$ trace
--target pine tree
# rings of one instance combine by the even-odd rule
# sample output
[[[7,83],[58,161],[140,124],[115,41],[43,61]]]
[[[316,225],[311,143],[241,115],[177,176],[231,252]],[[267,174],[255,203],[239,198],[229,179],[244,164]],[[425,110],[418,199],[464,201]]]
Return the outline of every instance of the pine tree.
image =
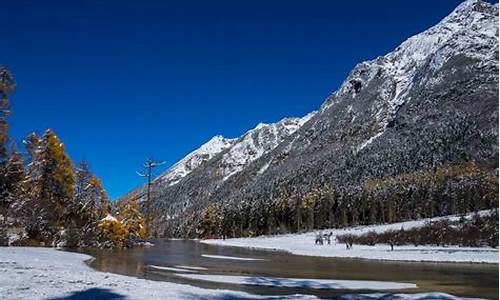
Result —
[[[101,219],[111,212],[111,204],[106,192],[104,189],[100,180],[97,176],[93,174],[87,162],[83,160],[76,169],[75,172],[75,186],[74,199],[72,205],[72,211],[76,218],[86,220],[96,221]]]
[[[334,192],[333,191],[329,186],[325,186],[323,193],[323,195],[327,217],[328,227],[331,228],[334,226],[334,209],[336,205],[336,201]]]
[[[50,207],[44,205],[40,199],[41,191],[42,163],[42,151],[43,145],[42,140],[34,133],[30,133],[23,142],[29,155],[29,158],[27,166],[26,189],[24,197],[16,203],[16,212],[21,218],[28,236],[35,239],[39,238],[48,230],[49,222]]]
[[[98,228],[99,221],[105,217],[110,213],[110,202],[108,197],[102,186],[101,181],[92,172],[87,162],[83,160],[75,170],[75,181],[74,196],[69,208],[66,221],[67,230],[75,229],[74,238],[80,246],[86,246],[93,245],[97,242]]]
[[[314,212],[320,196],[318,190],[314,190],[308,193],[307,193],[303,201],[303,208],[306,215],[306,219],[308,230],[312,230],[314,227]]]
[[[377,212],[376,202],[372,199],[370,199],[369,206],[369,211],[368,220],[369,224],[375,224],[377,220],[376,218]]]
[[[7,246],[9,242],[7,235],[7,228],[13,225],[12,220],[14,220],[15,214],[15,203],[20,201],[22,199],[24,192],[24,182],[26,174],[25,172],[24,165],[21,155],[14,150],[14,151],[6,163],[2,173],[0,173],[0,179],[2,195],[0,195],[0,246]]]
[[[40,196],[43,207],[50,210],[49,221],[52,226],[63,226],[67,220],[68,209],[73,199],[75,178],[73,172],[73,164],[68,156],[65,152],[64,146],[52,130],[48,129],[45,133],[43,139],[41,156],[42,160],[40,184],[41,185]]]
[[[16,202],[20,201],[24,197],[25,189],[26,172],[21,154],[14,150],[7,161],[5,167],[5,173],[0,175],[4,177],[1,181],[6,185],[1,189],[5,193],[0,196],[0,207],[7,209]]]
[[[280,193],[278,197],[273,203],[273,210],[274,218],[277,220],[279,228],[281,232],[285,232],[288,229],[289,225],[289,200],[290,196],[287,190],[283,189]]]
[[[293,196],[292,199],[293,199],[292,202],[294,206],[293,210],[294,212],[294,221],[296,228],[296,232],[300,232],[302,228],[302,200],[301,198],[297,196]]]
[[[76,226],[85,226],[87,222],[97,221],[96,211],[95,207],[94,200],[90,192],[91,185],[91,181],[93,176],[88,165],[84,160],[79,165],[75,170],[75,186],[74,197],[70,207],[71,217],[75,220]]]
[[[13,93],[15,89],[15,84],[11,73],[6,66],[0,66],[0,217],[2,220],[6,220],[7,209],[10,201],[6,200],[11,191],[9,191],[10,179],[7,175],[7,167],[8,153],[6,144],[8,140],[8,127],[7,118],[10,114],[9,103],[9,98]],[[4,225],[0,224],[3,228]]]
[[[344,204],[346,203],[341,203],[340,207],[339,208],[338,227],[341,228],[347,227],[348,225],[348,219],[347,215],[348,205]]]
[[[397,220],[395,218],[394,201],[391,199],[389,199],[386,206],[386,210],[385,214],[387,223],[393,223]]]
[[[10,114],[9,101],[10,96],[14,93],[15,89],[15,85],[13,77],[11,73],[6,66],[0,66],[0,163],[5,162],[7,158],[7,148],[6,144],[8,139],[8,127],[7,118]]]
[[[200,226],[201,231],[203,236],[208,236],[218,234],[221,224],[221,220],[218,205],[212,202],[205,208],[202,214],[202,220]]]

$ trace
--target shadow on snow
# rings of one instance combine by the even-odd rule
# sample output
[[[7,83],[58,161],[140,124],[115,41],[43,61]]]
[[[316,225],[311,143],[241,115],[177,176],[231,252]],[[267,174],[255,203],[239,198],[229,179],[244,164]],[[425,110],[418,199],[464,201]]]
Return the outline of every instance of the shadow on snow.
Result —
[[[92,300],[96,299],[117,300],[123,300],[128,298],[115,292],[109,289],[97,288],[91,288],[86,290],[73,292],[67,296],[63,296],[54,298],[50,298],[49,300]]]

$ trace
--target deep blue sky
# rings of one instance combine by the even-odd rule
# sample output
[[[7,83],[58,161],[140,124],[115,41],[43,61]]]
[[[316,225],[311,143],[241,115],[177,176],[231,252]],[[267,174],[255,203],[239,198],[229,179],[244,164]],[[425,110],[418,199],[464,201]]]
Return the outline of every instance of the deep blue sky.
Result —
[[[274,122],[286,116],[301,116],[319,107],[326,96],[336,89],[356,63],[387,53],[408,37],[436,23],[461,2],[454,0],[399,1],[334,1],[254,0],[240,1],[198,0],[166,1],[86,0],[76,1],[0,0],[0,64],[7,64],[14,73],[18,87],[12,102],[13,114],[10,120],[10,134],[19,143],[31,131],[42,133],[47,128],[53,128],[66,145],[68,151],[75,162],[85,158],[103,182],[111,197],[116,198],[144,181],[135,174],[147,155],[165,161],[170,165],[218,133],[230,138],[240,135],[260,122]]]

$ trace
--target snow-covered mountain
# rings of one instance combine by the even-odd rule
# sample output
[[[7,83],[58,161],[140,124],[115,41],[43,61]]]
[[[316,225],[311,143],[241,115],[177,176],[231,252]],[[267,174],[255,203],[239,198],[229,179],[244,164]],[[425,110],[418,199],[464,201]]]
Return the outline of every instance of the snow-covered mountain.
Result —
[[[255,160],[276,147],[288,136],[292,134],[296,131],[316,113],[312,112],[302,118],[286,118],[276,123],[270,124],[261,123],[238,139],[228,151],[223,154],[220,164],[221,166],[220,171],[224,181],[231,176],[241,171],[246,165]]]
[[[424,183],[408,185],[393,178],[415,178],[444,166],[460,166],[474,162],[473,172],[486,178],[498,176],[498,6],[477,0],[468,0],[461,4],[439,23],[425,31],[410,38],[388,54],[357,65],[337,91],[327,98],[319,110],[301,119],[285,119],[275,124],[259,125],[238,139],[230,140],[230,145],[196,166],[173,185],[159,184],[155,186],[155,198],[152,206],[158,216],[155,221],[157,228],[167,234],[182,235],[193,235],[196,220],[209,202],[223,202],[227,208],[242,203],[256,205],[273,201],[283,189],[299,198],[313,189],[326,186],[335,191],[337,198],[353,207],[357,201],[364,201],[363,188],[387,177],[401,185],[401,191],[409,191],[424,198],[453,199],[463,189],[480,186],[484,183],[458,176],[453,187],[434,187],[432,196],[427,196],[428,190],[418,190]],[[369,200],[383,203],[393,195],[384,194],[390,189],[379,187]]]
[[[217,135],[173,165],[153,180],[154,188],[155,193],[161,193],[168,187],[174,186],[194,170],[224,151],[224,153],[218,160],[217,174],[221,176],[220,181],[224,181],[233,175],[244,169],[246,165],[257,159],[265,153],[269,152],[281,143],[283,139],[292,134],[313,116],[317,112],[312,112],[301,118],[286,118],[276,123],[267,124],[261,123],[238,138],[228,139],[220,135]],[[121,198],[143,198],[146,192],[145,186],[140,186]]]
[[[235,144],[236,139],[227,139],[220,135],[217,135],[204,144],[199,148],[195,150],[178,162],[164,172],[154,180],[154,184],[166,185],[170,186],[176,184],[184,177],[205,162],[224,150],[231,147]]]
[[[358,94],[377,78],[383,78],[383,82],[378,83],[378,95],[380,99],[373,109],[373,116],[376,121],[376,129],[372,135],[358,146],[357,151],[361,150],[383,134],[389,124],[393,121],[398,110],[407,101],[412,101],[408,95],[412,88],[422,77],[422,68],[426,67],[426,74],[431,74],[439,70],[452,57],[459,55],[478,60],[484,65],[495,66],[498,59],[498,24],[491,19],[498,10],[498,4],[493,6],[485,2],[474,0],[467,0],[459,5],[454,11],[440,22],[427,30],[410,38],[405,41],[391,53],[357,65],[339,89],[323,105],[322,110],[326,110],[338,101],[348,99],[355,101]],[[443,79],[438,77],[427,83],[428,87]],[[351,105],[348,112],[352,112]],[[354,112],[352,118],[356,118]]]

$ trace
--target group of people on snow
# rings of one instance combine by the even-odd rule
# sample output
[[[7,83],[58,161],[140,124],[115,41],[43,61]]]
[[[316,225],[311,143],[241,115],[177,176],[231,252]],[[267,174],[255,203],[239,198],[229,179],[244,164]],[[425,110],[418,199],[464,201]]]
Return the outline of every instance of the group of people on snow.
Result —
[[[326,240],[327,244],[331,244],[331,240],[333,235],[333,231],[328,234],[323,234],[322,232],[318,232],[316,235],[315,240],[315,245],[324,245],[324,244]],[[350,239],[349,239],[345,241],[346,249],[347,250],[351,250],[353,247],[353,241]],[[394,242],[392,241],[391,240],[390,245],[391,251],[394,251]]]
[[[316,235],[315,244],[318,245],[323,245],[326,240],[327,244],[331,244],[331,237],[333,236],[333,232],[331,232],[328,234],[324,234],[320,232]]]
[[[327,244],[331,244],[331,239],[333,235],[333,231],[328,234],[323,234],[322,232],[318,232],[315,239],[315,245],[323,245],[325,242],[326,240]],[[348,250],[352,249],[353,243],[352,241],[349,241],[345,243],[346,245],[346,250]]]

